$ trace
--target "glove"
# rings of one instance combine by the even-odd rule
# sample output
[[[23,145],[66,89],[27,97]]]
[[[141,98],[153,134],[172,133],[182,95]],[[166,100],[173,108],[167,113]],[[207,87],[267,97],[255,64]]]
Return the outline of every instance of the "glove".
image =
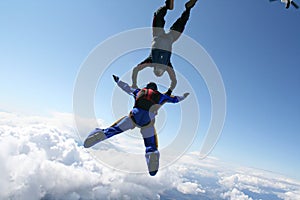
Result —
[[[119,79],[119,77],[115,75],[112,75],[115,82],[118,83]]]
[[[169,88],[168,91],[163,94],[170,96],[172,92],[171,88],[170,90]]]
[[[190,93],[184,93],[183,97],[184,96],[185,99]]]

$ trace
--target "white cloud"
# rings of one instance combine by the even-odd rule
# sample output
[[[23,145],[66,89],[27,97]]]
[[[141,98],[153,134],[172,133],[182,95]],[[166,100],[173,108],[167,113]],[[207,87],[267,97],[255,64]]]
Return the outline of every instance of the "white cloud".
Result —
[[[289,199],[298,199],[300,196],[300,183],[296,181],[285,178],[280,175],[270,174],[270,172],[265,172],[262,175],[263,170],[251,169],[245,168],[244,170],[234,169],[229,173],[220,175],[219,183],[225,187],[234,190],[236,193],[236,190],[244,191],[244,190],[248,191],[252,193],[261,194],[275,194],[278,198]],[[228,195],[228,191],[226,194]]]
[[[217,159],[209,157],[203,160],[199,160],[199,153],[195,152],[183,156],[171,166],[161,169],[155,177],[151,177],[146,173],[127,173],[109,168],[96,160],[87,150],[83,148],[74,127],[72,114],[64,113],[53,113],[51,117],[28,116],[4,112],[0,112],[0,199],[77,199],[157,199],[164,198],[183,199],[187,194],[189,198],[198,199],[203,196],[210,199],[254,199],[250,195],[271,195],[285,200],[300,199],[300,182],[259,170],[229,166]],[[142,151],[137,160],[121,156],[116,159],[120,164],[125,165],[130,168],[140,164],[142,168],[146,168],[143,153],[144,149],[142,140],[138,136],[134,139],[117,136],[110,139],[110,143],[100,143],[98,150],[92,150],[102,155],[106,151],[114,151],[127,152]],[[131,145],[126,146],[126,139]]]
[[[290,191],[283,194],[278,194],[279,197],[284,199],[285,200],[298,200],[300,196],[300,190],[296,191]]]
[[[179,191],[185,194],[198,194],[199,192],[204,193],[205,193],[205,190],[201,189],[201,185],[200,187],[197,183],[188,182],[184,182],[180,184],[178,184],[177,189]]]
[[[247,195],[246,195],[242,192],[235,188],[230,191],[228,191],[223,194],[221,194],[221,197],[225,199],[229,198],[231,200],[252,200],[252,198]]]

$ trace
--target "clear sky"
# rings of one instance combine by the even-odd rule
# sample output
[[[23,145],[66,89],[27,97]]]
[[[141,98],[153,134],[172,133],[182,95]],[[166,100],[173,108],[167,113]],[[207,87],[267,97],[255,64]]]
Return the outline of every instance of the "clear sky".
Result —
[[[206,0],[200,0],[192,11],[185,33],[203,46],[210,55],[218,67],[223,79],[226,90],[227,100],[227,115],[222,135],[212,155],[228,161],[244,165],[282,173],[290,177],[300,179],[299,173],[300,163],[299,155],[300,149],[300,71],[299,67],[300,43],[300,29],[299,25],[300,17],[300,11],[292,7],[287,11],[279,1],[271,3],[267,0],[242,1],[234,0],[228,1]],[[88,1],[39,1],[35,0],[17,1],[0,1],[0,23],[1,27],[0,48],[0,85],[1,97],[0,106],[1,110],[41,114],[46,114],[51,111],[66,112],[72,112],[72,98],[74,83],[81,64],[91,51],[100,43],[112,36],[126,30],[151,26],[153,12],[165,1],[159,0],[103,1],[98,0]],[[181,13],[184,7],[184,1],[175,1],[175,9],[168,13],[166,27],[170,26]],[[148,53],[131,56],[123,67],[132,67],[146,57]],[[195,151],[201,142],[198,137],[197,144],[190,149]],[[209,121],[209,116],[203,115],[203,121]],[[111,82],[107,87],[114,86]]]

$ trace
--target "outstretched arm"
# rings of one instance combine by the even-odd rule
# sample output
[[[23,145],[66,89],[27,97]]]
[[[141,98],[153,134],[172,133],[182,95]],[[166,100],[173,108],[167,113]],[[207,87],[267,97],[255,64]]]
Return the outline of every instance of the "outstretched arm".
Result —
[[[138,88],[137,85],[137,78],[138,72],[142,70],[150,64],[147,63],[143,63],[145,64],[140,64],[133,68],[132,75],[132,88]]]
[[[177,103],[185,99],[189,94],[190,93],[186,93],[181,96],[170,96],[162,94],[161,93],[161,97],[159,103],[159,104],[163,104],[168,102],[169,103]]]
[[[177,81],[175,72],[173,68],[171,67],[167,67],[167,71],[171,81],[171,84],[169,89],[167,93],[169,95],[171,95],[172,91],[173,91],[177,84]]]
[[[113,77],[118,86],[124,91],[130,95],[135,95],[135,94],[138,89],[135,89],[131,87],[126,83],[120,80],[118,76],[114,75],[113,76]]]

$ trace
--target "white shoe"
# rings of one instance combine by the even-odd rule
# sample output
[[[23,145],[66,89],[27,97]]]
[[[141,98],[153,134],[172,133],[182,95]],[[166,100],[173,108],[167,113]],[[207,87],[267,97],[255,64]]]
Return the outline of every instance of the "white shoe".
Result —
[[[96,128],[95,130],[91,132],[84,142],[84,147],[87,148],[88,148],[96,144],[101,141],[105,140],[106,139],[106,135],[104,133],[103,129]]]
[[[149,173],[151,176],[155,176],[158,171],[159,165],[159,159],[160,155],[159,151],[156,151],[152,152],[145,153],[147,154],[145,155],[148,168]]]

